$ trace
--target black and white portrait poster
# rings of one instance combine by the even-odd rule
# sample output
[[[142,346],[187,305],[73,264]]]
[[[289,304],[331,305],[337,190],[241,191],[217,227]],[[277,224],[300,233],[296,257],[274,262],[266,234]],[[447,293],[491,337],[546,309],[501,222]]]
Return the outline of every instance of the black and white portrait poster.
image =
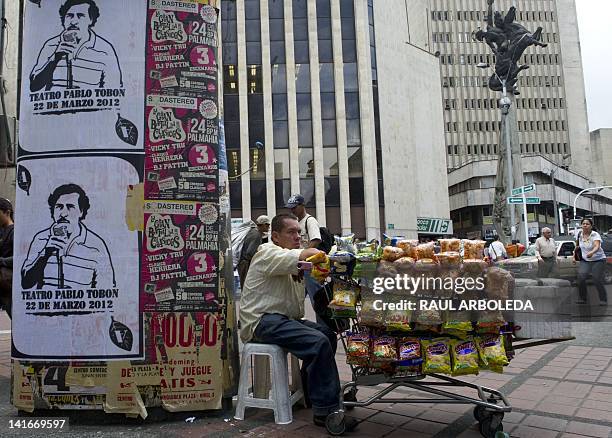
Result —
[[[142,150],[143,144],[140,129],[144,115],[143,110],[145,75],[145,33],[147,1],[103,0],[43,0],[39,5],[26,1],[24,30],[21,105],[20,122],[26,126],[38,126],[20,135],[21,147],[28,152],[67,150],[75,151],[109,149]]]
[[[126,202],[128,188],[141,182],[142,155],[136,154],[129,156],[81,156],[59,155],[53,158],[22,159],[18,167],[31,176],[27,195],[24,186],[18,190],[16,221],[19,225],[15,234],[15,247],[13,289],[13,357],[45,360],[80,359],[109,359],[142,358],[142,346],[139,313],[139,232],[129,230]]]

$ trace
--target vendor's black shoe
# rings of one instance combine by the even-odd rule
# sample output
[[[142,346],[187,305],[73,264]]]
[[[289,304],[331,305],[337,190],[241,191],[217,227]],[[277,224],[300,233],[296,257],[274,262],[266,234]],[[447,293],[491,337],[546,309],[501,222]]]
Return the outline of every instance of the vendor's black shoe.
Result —
[[[345,425],[345,431],[348,432],[352,431],[356,429],[359,423],[355,418],[345,416],[343,421]],[[322,427],[326,427],[326,422],[327,416],[316,416],[316,414],[313,418],[313,423],[317,426]]]

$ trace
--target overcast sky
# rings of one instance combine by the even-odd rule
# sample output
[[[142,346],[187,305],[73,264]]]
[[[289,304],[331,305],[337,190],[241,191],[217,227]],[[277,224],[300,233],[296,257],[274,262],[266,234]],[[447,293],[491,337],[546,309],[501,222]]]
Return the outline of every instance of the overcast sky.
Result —
[[[585,81],[589,123],[589,130],[592,131],[603,127],[612,128],[612,0],[576,0]]]

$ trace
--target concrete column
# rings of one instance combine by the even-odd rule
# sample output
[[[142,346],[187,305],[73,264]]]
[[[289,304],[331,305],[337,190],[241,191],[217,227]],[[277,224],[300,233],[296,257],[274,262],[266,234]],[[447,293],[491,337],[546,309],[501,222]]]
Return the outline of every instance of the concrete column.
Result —
[[[346,116],[344,92],[344,77],[342,47],[341,29],[340,8],[339,0],[330,0],[331,7],[334,72],[336,114],[337,143],[339,175],[340,203],[341,226],[342,234],[347,234],[351,232],[350,198],[349,191],[347,135],[346,126]]]
[[[250,166],[249,148],[248,111],[247,82],[246,49],[245,6],[243,1],[236,2],[237,16],[237,36],[238,58],[239,101],[240,111],[240,145],[241,173],[246,171]],[[245,221],[251,218],[250,181],[250,173],[246,172],[241,178],[242,200],[242,216]]]
[[[285,47],[286,55],[286,69],[288,120],[289,146],[290,176],[291,175],[290,185],[292,194],[300,193],[299,172],[298,138],[297,121],[296,88],[295,78],[296,70],[295,64],[294,49],[293,22],[292,1],[286,0],[284,4]]]
[[[376,168],[376,149],[371,64],[367,0],[355,0],[354,5],[358,72],[361,136],[362,150],[364,193],[366,237],[370,239],[380,239],[380,218],[378,194],[378,184]]]
[[[268,0],[260,0],[261,33],[262,61],[262,75],[263,95],[265,142],[265,160],[266,182],[267,210],[267,214],[270,218],[276,215],[275,184],[274,161],[273,115],[272,112],[272,95],[271,72],[270,56],[269,29],[269,15]]]
[[[317,17],[316,2],[308,2],[308,26],[309,46],[310,76],[311,82],[310,86],[311,92],[311,111],[313,142],[313,154],[315,177],[316,217],[321,226],[326,224],[323,152],[320,88],[319,68],[318,45]]]

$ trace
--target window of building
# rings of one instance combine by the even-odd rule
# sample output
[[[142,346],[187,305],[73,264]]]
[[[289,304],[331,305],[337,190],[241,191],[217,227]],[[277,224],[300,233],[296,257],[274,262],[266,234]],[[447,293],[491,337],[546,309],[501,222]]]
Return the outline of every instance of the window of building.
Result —
[[[296,93],[297,115],[297,120],[311,120],[311,93]]]
[[[293,16],[295,18],[306,18],[307,16],[307,0],[293,0],[292,2]]]
[[[320,89],[321,93],[332,93],[335,91],[334,78],[334,68],[333,64],[329,63],[320,63],[319,66],[319,71]]]
[[[345,63],[343,67],[344,69],[344,80],[345,92],[358,91],[358,85],[357,64],[355,63]]]
[[[322,120],[322,136],[323,146],[336,146],[337,142],[336,121],[334,120]]]
[[[361,146],[352,146],[347,149],[348,153],[348,157],[349,177],[359,177],[363,176],[363,170],[362,153]]]
[[[273,120],[288,120],[287,94],[272,94],[273,116]]]
[[[296,93],[310,93],[310,64],[296,64],[295,69]]]
[[[310,120],[306,121],[307,120],[302,120],[297,122],[298,136],[298,146],[303,147],[312,147],[312,123]]]
[[[331,92],[332,93],[327,93],[321,92],[321,117],[323,120],[330,119],[335,119],[336,115],[335,106],[335,93]]]
[[[313,148],[299,148],[298,152],[299,172],[300,178],[305,178],[314,177],[315,173],[314,165],[313,152]]]
[[[288,123],[285,121],[273,121],[273,128],[274,148],[288,148],[289,146]]]
[[[275,178],[278,179],[290,178],[290,168],[289,153],[288,149],[274,149],[274,166]]]

